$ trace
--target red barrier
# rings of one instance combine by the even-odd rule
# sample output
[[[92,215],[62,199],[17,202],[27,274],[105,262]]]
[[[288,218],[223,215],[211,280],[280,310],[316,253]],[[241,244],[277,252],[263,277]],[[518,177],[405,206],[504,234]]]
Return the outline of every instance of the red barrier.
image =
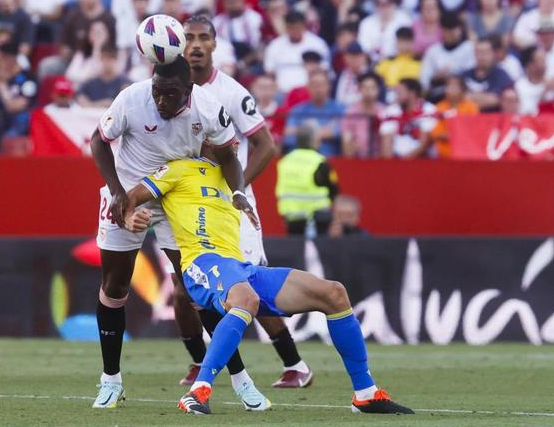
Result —
[[[362,226],[373,234],[386,235],[554,235],[554,194],[551,183],[554,179],[554,164],[542,161],[530,162],[398,161],[373,161],[337,159],[331,161],[337,170],[342,192],[358,197],[363,205]],[[44,158],[0,159],[0,174],[2,185],[3,207],[0,211],[0,235],[89,235],[95,233],[98,213],[98,189],[103,182],[90,158]],[[274,193],[275,170],[274,163],[257,179],[255,187],[260,214],[266,236],[283,234],[283,226],[277,213]]]

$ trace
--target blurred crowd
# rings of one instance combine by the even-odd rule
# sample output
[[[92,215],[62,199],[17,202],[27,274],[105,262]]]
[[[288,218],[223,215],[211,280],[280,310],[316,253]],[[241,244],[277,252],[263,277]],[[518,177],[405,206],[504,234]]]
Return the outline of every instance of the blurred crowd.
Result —
[[[325,156],[404,158],[426,157],[449,158],[451,150],[445,119],[460,114],[495,112],[529,115],[554,112],[554,0],[125,0],[0,0],[0,138],[28,135],[30,110],[51,103],[58,108],[107,107],[124,86],[150,76],[153,67],[139,55],[135,47],[135,30],[143,18],[156,13],[168,14],[182,22],[194,14],[202,13],[211,16],[218,34],[215,66],[234,76],[252,91],[260,111],[266,118],[281,152],[286,153],[296,148],[298,128],[307,122],[316,126],[315,149]]]

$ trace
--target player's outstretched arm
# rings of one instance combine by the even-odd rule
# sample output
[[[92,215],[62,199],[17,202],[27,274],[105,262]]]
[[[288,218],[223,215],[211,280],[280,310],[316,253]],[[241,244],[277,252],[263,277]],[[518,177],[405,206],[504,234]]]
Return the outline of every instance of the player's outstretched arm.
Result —
[[[244,174],[240,163],[234,151],[232,146],[219,148],[214,150],[214,155],[218,163],[220,164],[223,175],[229,187],[233,193],[233,206],[237,209],[243,211],[247,216],[256,229],[260,228],[258,219],[255,214],[244,193]]]
[[[92,156],[110,191],[113,197],[110,209],[115,220],[120,228],[125,226],[125,213],[127,209],[129,201],[126,192],[121,184],[117,175],[113,153],[110,145],[102,140],[98,129],[96,129],[92,136],[91,145]]]
[[[248,137],[248,141],[252,144],[252,149],[249,154],[250,154],[247,166],[244,172],[245,186],[248,186],[266,167],[276,153],[275,144],[272,136],[266,124],[254,133]]]
[[[147,209],[143,208],[136,209],[136,207],[155,198],[150,191],[145,187],[143,185],[139,184],[129,191],[127,195],[129,202],[128,208],[125,217],[125,228],[132,232],[141,232],[146,230],[150,223],[151,215],[151,211]]]

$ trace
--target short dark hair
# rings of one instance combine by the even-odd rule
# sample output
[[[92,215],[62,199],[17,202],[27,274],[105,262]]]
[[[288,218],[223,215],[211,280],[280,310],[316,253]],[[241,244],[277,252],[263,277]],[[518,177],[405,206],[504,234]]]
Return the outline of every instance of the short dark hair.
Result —
[[[195,14],[190,17],[185,21],[185,25],[196,24],[194,23],[199,24],[206,25],[209,29],[210,34],[211,34],[214,39],[216,38],[216,30],[212,22],[207,15],[203,14]]]
[[[479,43],[483,44],[485,43],[490,45],[492,50],[494,50],[495,46],[495,40],[494,36],[483,36],[485,37],[481,37],[478,39],[476,44],[480,44]]]
[[[493,35],[489,36],[493,49],[493,50],[497,50],[502,48],[504,47],[504,43],[502,38],[500,35],[496,34],[497,35]]]
[[[379,86],[381,86],[382,82],[382,80],[380,76],[374,72],[366,72],[368,73],[361,74],[357,79],[358,84],[361,84],[363,81],[368,80],[373,80]]]
[[[304,14],[300,12],[295,10],[291,10],[286,14],[285,19],[285,23],[288,25],[296,24],[300,23],[305,24],[306,20]]]
[[[313,70],[309,73],[308,78],[310,79],[315,76],[320,75],[324,76],[328,81],[329,79],[329,75],[327,71],[323,69],[319,68],[314,70]]]
[[[101,54],[116,58],[118,55],[118,51],[116,48],[109,44],[106,44],[102,46],[101,50]]]
[[[191,69],[189,64],[186,60],[182,55],[178,55],[175,61],[171,63],[167,64],[156,64],[154,67],[154,74],[166,78],[170,78],[177,77],[186,85],[190,83],[191,75]]]
[[[18,48],[16,44],[14,43],[6,43],[8,44],[4,44],[0,45],[0,52],[5,55],[13,56],[17,56],[18,54]]]
[[[414,32],[412,28],[408,27],[400,27],[396,32],[396,38],[400,40],[414,40]]]
[[[457,27],[462,27],[462,22],[459,17],[458,14],[451,12],[447,12],[442,14],[440,20],[440,24],[441,28],[450,29],[459,28]]]
[[[302,54],[302,58],[303,62],[321,63],[323,59],[323,57],[318,52],[314,51],[307,51]]]
[[[455,74],[451,74],[446,77],[446,83],[448,83],[450,81],[456,81],[460,86],[463,92],[466,92],[467,90],[467,85],[464,79],[461,75]]]
[[[538,46],[534,45],[523,49],[520,53],[520,60],[523,67],[524,68],[525,68],[533,61],[535,53],[537,52],[538,48]]]
[[[336,32],[338,34],[342,32],[348,32],[357,35],[358,31],[358,24],[353,22],[346,22],[339,25]]]
[[[422,93],[422,87],[420,83],[417,79],[409,78],[403,78],[405,79],[401,79],[399,83],[404,86],[410,91],[415,93],[418,97],[421,97]]]

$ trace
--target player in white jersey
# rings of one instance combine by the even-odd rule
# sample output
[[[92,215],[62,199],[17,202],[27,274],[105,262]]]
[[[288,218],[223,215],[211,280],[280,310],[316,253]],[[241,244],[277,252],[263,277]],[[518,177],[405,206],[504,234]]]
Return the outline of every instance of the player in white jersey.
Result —
[[[91,146],[94,159],[107,184],[102,188],[97,243],[101,250],[102,280],[97,308],[97,316],[104,367],[99,392],[93,408],[115,408],[124,397],[120,367],[122,340],[125,327],[125,303],[127,299],[136,256],[144,240],[145,233],[132,233],[124,228],[124,217],[129,201],[125,192],[135,186],[145,175],[153,173],[160,178],[165,172],[164,164],[171,160],[199,156],[201,147],[205,143],[218,147],[217,156],[228,184],[233,191],[233,204],[249,216],[256,225],[257,220],[244,194],[244,174],[233,149],[236,138],[230,119],[222,104],[204,89],[192,83],[190,65],[181,55],[173,64],[155,66],[152,79],[134,84],[123,90],[103,116],[92,138]],[[152,223],[159,244],[175,267],[180,268],[180,255],[164,212],[159,204],[151,204]],[[201,336],[202,327],[198,314],[194,311],[182,286],[176,286],[176,318],[183,337],[200,335],[200,343],[204,345]],[[247,409],[264,409],[271,405],[251,382],[237,392]],[[110,143],[121,137],[114,159]]]
[[[254,98],[243,86],[234,79],[213,66],[212,55],[216,47],[215,30],[211,21],[205,15],[195,15],[186,21],[184,26],[187,43],[184,54],[191,66],[193,81],[214,95],[223,105],[230,116],[239,138],[238,156],[245,173],[246,195],[251,206],[256,210],[256,202],[251,184],[255,177],[264,169],[275,153],[274,141],[266,125],[263,117],[257,110]],[[259,321],[269,335],[284,364],[283,374],[272,386],[277,387],[296,388],[310,386],[313,376],[312,371],[300,357],[286,325],[280,317],[259,317]],[[245,259],[255,265],[268,265],[263,246],[261,229],[254,228],[246,216],[242,214],[240,233],[240,248]],[[209,322],[206,316],[219,318],[218,313],[205,311],[202,316],[205,327]],[[227,367],[231,368],[236,356]],[[193,380],[189,374],[188,380]]]

